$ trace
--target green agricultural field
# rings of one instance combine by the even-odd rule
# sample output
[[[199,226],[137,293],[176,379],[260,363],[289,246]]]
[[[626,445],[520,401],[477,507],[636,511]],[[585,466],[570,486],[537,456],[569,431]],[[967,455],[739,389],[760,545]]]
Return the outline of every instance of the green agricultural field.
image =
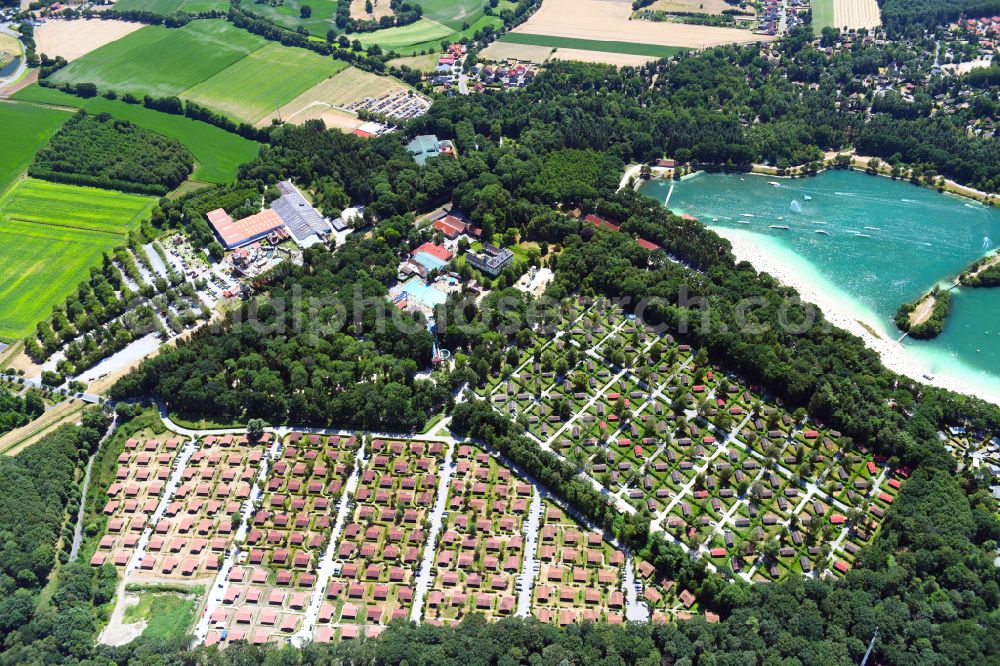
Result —
[[[25,337],[32,332],[36,323],[48,315],[52,307],[74,291],[105,252],[122,243],[130,230],[135,228],[155,203],[155,199],[94,188],[70,186],[26,178],[0,198],[0,340],[13,340]]]
[[[177,95],[211,77],[268,43],[262,38],[236,28],[224,20],[197,20],[177,29],[171,29],[160,26],[148,26],[91,52],[53,74],[51,80],[57,83],[93,82],[101,90],[113,89],[120,94],[128,92],[138,95],[149,94],[155,96]]]
[[[68,118],[70,114],[64,111],[40,108],[29,104],[0,103],[0,153],[0,194],[7,190],[16,178],[25,171],[32,161],[36,152],[43,147]]]
[[[385,51],[395,50],[403,55],[411,54],[414,45],[433,42],[435,50],[439,50],[441,41],[449,38],[456,33],[453,29],[446,25],[426,18],[422,18],[414,23],[399,27],[395,27],[368,33],[362,33],[349,35],[352,39],[356,38],[366,47],[372,44],[378,44]]]
[[[666,46],[638,43],[581,39],[521,33],[507,33],[497,40],[503,42],[539,46],[557,48],[565,48],[614,53],[655,57],[669,57],[688,50],[682,47]]]
[[[418,3],[422,6],[424,17],[449,26],[454,30],[461,30],[466,23],[472,25],[482,16],[485,5],[484,0],[422,0]]]
[[[115,8],[122,11],[141,10],[167,15],[182,11],[192,14],[216,10],[224,12],[228,10],[230,3],[226,0],[118,0],[115,4]]]
[[[258,4],[252,3],[243,3],[244,9],[274,24],[294,30],[300,27],[304,28],[311,34],[318,37],[325,38],[327,31],[332,29],[339,34],[343,31],[338,29],[335,23],[337,0],[286,0],[276,8],[269,3]],[[310,18],[306,19],[301,18],[300,11],[302,5],[308,5],[312,10]]]
[[[192,180],[214,183],[224,183],[234,181],[239,165],[254,160],[259,149],[259,144],[206,123],[149,109],[145,107],[99,97],[87,100],[53,89],[32,85],[16,93],[15,98],[40,103],[83,108],[93,114],[105,112],[143,128],[180,141],[190,150],[197,163]]]
[[[347,68],[347,62],[322,57],[308,50],[283,46],[277,43],[270,43],[198,85],[184,92],[182,97],[219,111],[231,117],[251,123],[255,123],[320,82]]]
[[[833,0],[812,0],[811,5],[811,17],[813,28],[817,35],[825,27],[836,27],[834,24],[834,13]]]

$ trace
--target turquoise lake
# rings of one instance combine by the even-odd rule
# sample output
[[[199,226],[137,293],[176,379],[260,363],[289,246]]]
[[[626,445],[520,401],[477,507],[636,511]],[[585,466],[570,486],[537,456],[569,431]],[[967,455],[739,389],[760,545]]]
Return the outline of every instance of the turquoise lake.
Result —
[[[899,336],[891,318],[901,303],[915,300],[938,283],[953,283],[955,276],[972,262],[990,252],[1000,240],[1000,211],[904,182],[840,169],[797,180],[745,174],[732,175],[700,173],[675,182],[658,180],[644,183],[640,191],[664,203],[669,193],[669,210],[692,215],[711,227],[752,236],[755,250],[780,258],[783,263],[802,271],[810,283],[850,300],[846,309],[890,339]],[[941,336],[931,341],[904,340],[904,346],[931,372],[961,377],[963,382],[989,385],[991,390],[1000,396],[1000,289],[959,289],[953,290],[952,311]],[[771,225],[785,226],[789,229],[772,229]]]

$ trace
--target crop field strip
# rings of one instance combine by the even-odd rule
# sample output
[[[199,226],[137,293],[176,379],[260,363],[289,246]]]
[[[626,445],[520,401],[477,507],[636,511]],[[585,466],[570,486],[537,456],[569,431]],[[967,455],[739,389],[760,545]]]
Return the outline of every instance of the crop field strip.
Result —
[[[50,308],[71,293],[105,252],[122,243],[126,235],[152,207],[156,199],[92,188],[58,184],[29,179],[21,182],[0,199],[0,335],[0,339],[11,340],[26,336],[38,321],[48,314]]]
[[[556,48],[563,48],[654,57],[669,57],[688,50],[687,48],[629,42],[596,40],[521,33],[506,33],[498,41],[507,43]]]
[[[178,29],[149,26],[83,57],[52,78],[57,82],[92,82],[100,89],[137,95],[176,96],[193,101],[241,121],[255,123],[323,80],[346,68],[346,63],[319,55],[307,50],[284,46],[240,30],[223,21],[199,20]]]
[[[310,89],[317,83],[338,73],[348,66],[346,62],[322,57],[307,50],[289,48],[276,43],[269,43],[210,78],[184,92],[180,96],[220,111],[239,120],[254,123]],[[252,96],[246,91],[256,91]]]
[[[44,146],[70,116],[68,112],[52,109],[40,109],[31,105],[11,103],[1,103],[0,108],[0,125],[3,129],[0,133],[0,195],[27,169],[37,151]]]
[[[826,27],[836,27],[834,16],[834,0],[812,0],[811,4],[812,20],[812,24],[817,32]]]

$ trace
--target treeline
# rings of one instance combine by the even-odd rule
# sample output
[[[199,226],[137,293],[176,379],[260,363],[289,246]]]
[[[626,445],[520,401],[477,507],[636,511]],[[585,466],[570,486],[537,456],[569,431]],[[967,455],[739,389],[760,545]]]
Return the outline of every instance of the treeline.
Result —
[[[30,389],[22,396],[0,383],[0,435],[14,429],[25,425],[42,414],[46,408],[40,393],[34,389]]]
[[[134,192],[163,195],[179,186],[194,170],[194,157],[179,141],[143,129],[124,120],[116,120],[109,114],[92,115],[80,110],[55,134],[48,144],[38,152],[29,170],[30,176],[61,182]]]
[[[901,162],[911,166],[919,166],[925,174],[940,174],[972,187],[988,192],[1000,192],[1000,143],[993,139],[966,136],[965,127],[944,114],[939,114],[932,118],[924,117],[902,118],[879,114],[863,127],[856,143],[858,154],[878,157],[894,164]]]
[[[960,279],[961,284],[965,286],[988,288],[1000,286],[1000,260],[996,254],[989,257],[985,258],[978,261],[961,274]]]
[[[386,69],[385,61],[392,57],[388,54],[383,54],[381,48],[375,45],[364,51],[360,41],[354,40],[349,49],[338,46],[329,35],[327,41],[311,40],[307,32],[297,32],[280,27],[237,6],[232,6],[226,18],[236,26],[263,37],[268,40],[282,43],[283,45],[309,49],[319,54],[348,62],[357,67],[377,73],[383,73]]]
[[[931,30],[952,22],[962,16],[971,17],[988,16],[1000,14],[1000,0],[879,0],[881,19],[882,24],[888,33],[894,36],[919,36],[925,30]]]
[[[242,122],[237,123],[228,117],[192,101],[178,98],[173,96],[158,98],[147,95],[140,99],[129,92],[121,96],[121,101],[130,104],[141,104],[147,108],[175,115],[181,115],[210,124],[253,141],[264,142],[268,140],[269,132],[268,128],[257,128],[248,123]],[[100,91],[95,84],[86,82],[57,84],[43,78],[38,81],[40,86],[54,88],[66,93],[89,99],[95,97],[99,94],[108,99],[118,99],[118,93],[113,90]]]
[[[416,22],[422,17],[423,9],[419,4],[403,0],[391,0],[390,4],[393,14],[382,16],[377,20],[357,19],[352,17],[350,11],[351,0],[339,0],[337,4],[335,23],[339,29],[349,33],[357,33],[372,32],[383,29],[407,25]]]
[[[39,592],[46,584],[56,560],[66,561],[67,551],[57,551],[57,543],[61,536],[68,550],[67,538],[72,539],[72,528],[63,525],[69,503],[79,499],[75,482],[76,474],[96,447],[109,424],[108,417],[98,410],[89,410],[83,413],[81,426],[63,426],[15,456],[0,456],[0,556],[0,639],[10,644],[12,635],[32,619]]]

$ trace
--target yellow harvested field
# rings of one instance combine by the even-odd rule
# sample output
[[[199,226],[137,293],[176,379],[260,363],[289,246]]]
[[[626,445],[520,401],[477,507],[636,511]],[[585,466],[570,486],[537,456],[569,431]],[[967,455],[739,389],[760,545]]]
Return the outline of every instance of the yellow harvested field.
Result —
[[[545,46],[525,45],[506,42],[495,41],[479,53],[479,59],[486,61],[504,61],[512,59],[542,64],[550,57],[555,49]]]
[[[411,69],[425,73],[429,73],[435,71],[441,53],[431,53],[429,54],[399,57],[389,60],[387,64],[392,66],[401,67],[405,66]]]
[[[593,40],[625,42],[689,48],[702,48],[723,44],[769,41],[773,38],[741,29],[636,20],[631,20],[632,5],[630,0],[544,0],[539,10],[512,32],[529,34]]]
[[[72,61],[104,45],[117,40],[144,27],[143,23],[115,20],[87,19],[78,20],[49,20],[35,29],[35,37],[38,53],[43,53],[51,57],[61,56],[67,60]]]
[[[608,64],[620,67],[627,66],[639,66],[658,59],[657,57],[603,52],[576,49],[558,48],[551,58],[558,60]]]
[[[841,28],[857,29],[864,28],[871,29],[880,26],[880,15],[877,0],[834,0],[833,5],[835,26]]]
[[[355,19],[362,20],[377,20],[384,16],[390,16],[394,13],[391,8],[389,0],[371,0],[373,7],[371,13],[366,12],[366,4],[367,0],[351,0],[350,12],[350,16]]]
[[[338,109],[368,97],[378,97],[395,92],[412,89],[401,81],[392,77],[380,76],[352,67],[348,68],[312,87],[284,106],[275,114],[271,114],[259,122],[259,126],[270,125],[271,119],[280,114],[281,119],[287,122],[302,123],[310,119],[323,117],[329,127],[343,128],[350,123],[343,114],[348,112],[357,122],[348,129],[353,129],[362,123],[355,114]],[[340,113],[328,113],[336,110]]]

